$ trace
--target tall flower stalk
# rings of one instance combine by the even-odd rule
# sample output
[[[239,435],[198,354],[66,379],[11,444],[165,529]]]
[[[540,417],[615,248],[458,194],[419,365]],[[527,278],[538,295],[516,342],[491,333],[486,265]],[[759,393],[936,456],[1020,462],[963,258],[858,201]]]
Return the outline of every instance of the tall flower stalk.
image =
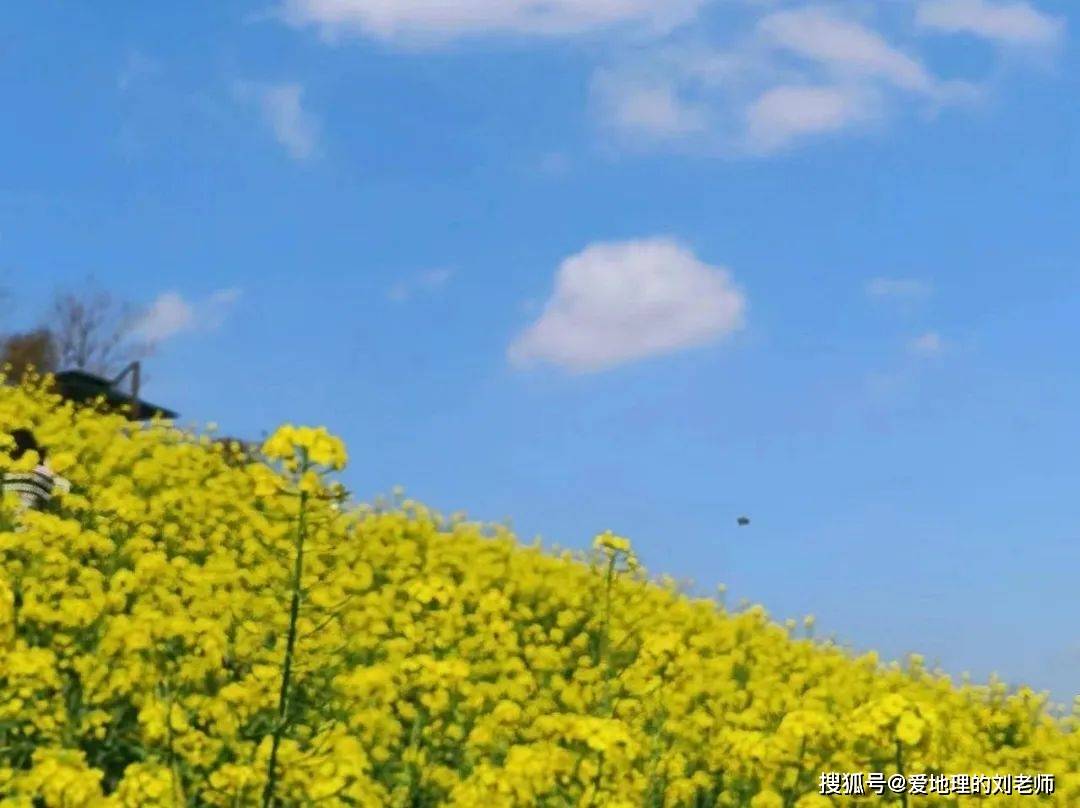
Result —
[[[292,570],[290,580],[290,602],[287,634],[275,720],[271,737],[271,745],[261,803],[264,808],[271,808],[275,803],[278,780],[278,758],[280,747],[290,724],[290,703],[292,696],[294,663],[296,658],[297,629],[303,597],[304,552],[308,529],[311,498],[324,492],[319,470],[339,470],[345,466],[346,457],[342,443],[321,429],[284,426],[266,442],[262,451],[268,459],[281,461],[286,470],[292,473],[296,482],[295,488],[276,492],[295,496],[298,500],[293,546]],[[266,480],[272,491],[275,487],[271,480]],[[321,498],[339,498],[334,495]]]
[[[277,763],[279,748],[287,726],[292,671],[296,645],[297,625],[302,597],[302,584],[304,550],[307,528],[308,491],[302,489],[299,493],[299,504],[294,546],[294,560],[290,585],[291,597],[287,638],[277,708],[277,718],[272,735],[271,748],[267,766],[267,776],[262,798],[263,808],[269,808],[273,805],[277,776]],[[301,475],[310,469],[306,450],[301,450]]]

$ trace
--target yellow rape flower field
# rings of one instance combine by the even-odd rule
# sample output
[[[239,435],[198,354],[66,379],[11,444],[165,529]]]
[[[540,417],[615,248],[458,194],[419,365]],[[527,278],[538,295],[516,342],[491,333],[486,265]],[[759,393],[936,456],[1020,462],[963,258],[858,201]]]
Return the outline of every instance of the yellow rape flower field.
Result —
[[[45,511],[19,514],[12,494],[0,512],[0,806],[324,805],[329,806],[739,806],[777,808],[859,805],[1080,805],[1080,735],[1076,716],[1057,715],[1032,691],[958,684],[925,669],[917,658],[892,666],[809,637],[807,628],[773,623],[760,607],[731,612],[715,601],[692,598],[641,571],[626,538],[602,533],[588,557],[521,545],[507,530],[439,516],[414,503],[369,507],[346,505],[333,479],[346,462],[344,446],[322,429],[282,428],[253,459],[166,423],[143,425],[66,404],[33,384],[0,388],[0,434],[29,425],[73,486]],[[821,772],[1054,774],[1056,790],[1040,796],[822,796]]]

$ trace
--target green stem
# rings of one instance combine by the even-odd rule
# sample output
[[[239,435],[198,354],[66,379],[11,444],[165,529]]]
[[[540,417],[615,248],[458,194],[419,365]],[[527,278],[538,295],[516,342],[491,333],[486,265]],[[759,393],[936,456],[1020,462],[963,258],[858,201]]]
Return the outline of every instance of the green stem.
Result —
[[[600,660],[604,666],[604,713],[611,713],[611,665],[608,657],[610,641],[609,636],[611,609],[611,598],[617,560],[616,555],[612,554],[607,570],[605,582],[605,595],[604,610],[600,642]]]
[[[611,688],[612,674],[612,668],[609,657],[609,636],[611,609],[611,597],[618,557],[616,553],[611,553],[605,577],[605,591],[604,608],[601,632],[598,645],[598,652],[599,661],[604,667],[604,683],[603,712],[605,716],[611,718],[613,713]],[[595,806],[602,782],[604,763],[604,755],[599,753],[597,763],[597,770],[594,780],[596,791],[591,805]]]
[[[171,675],[165,679],[164,686],[166,694],[167,710],[166,717],[167,739],[167,755],[171,778],[173,806],[177,806],[186,801],[182,799],[183,791],[182,782],[179,774],[174,745],[174,732],[172,724],[172,717],[174,702],[173,691],[171,683]]]
[[[895,759],[898,774],[904,775],[903,750],[902,742],[896,738],[895,745],[896,752]],[[900,801],[903,808],[908,808],[908,801],[906,790],[900,793]]]
[[[267,778],[262,797],[262,808],[270,808],[274,803],[274,795],[277,779],[277,760],[280,743],[286,729],[292,670],[297,632],[297,626],[301,597],[301,580],[303,569],[303,557],[306,534],[306,515],[308,496],[307,491],[301,491],[295,547],[294,566],[292,577],[292,592],[289,621],[289,626],[278,705],[278,719],[273,732],[271,749],[267,769]],[[301,471],[301,478],[308,465],[305,458]]]

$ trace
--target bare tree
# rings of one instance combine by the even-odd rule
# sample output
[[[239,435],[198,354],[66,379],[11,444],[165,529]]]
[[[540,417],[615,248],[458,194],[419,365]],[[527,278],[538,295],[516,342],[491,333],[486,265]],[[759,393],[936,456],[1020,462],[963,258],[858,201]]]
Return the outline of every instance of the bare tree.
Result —
[[[106,376],[114,375],[130,362],[144,358],[152,352],[152,345],[138,339],[137,326],[141,312],[129,305],[118,301],[110,294],[88,282],[86,289],[76,292],[62,292],[57,294],[49,320],[56,348],[58,365],[63,370],[75,369]]]
[[[13,334],[0,339],[0,366],[10,365],[9,377],[16,380],[22,379],[31,368],[40,373],[51,373],[57,370],[58,354],[52,333],[46,328],[40,328],[32,331]]]

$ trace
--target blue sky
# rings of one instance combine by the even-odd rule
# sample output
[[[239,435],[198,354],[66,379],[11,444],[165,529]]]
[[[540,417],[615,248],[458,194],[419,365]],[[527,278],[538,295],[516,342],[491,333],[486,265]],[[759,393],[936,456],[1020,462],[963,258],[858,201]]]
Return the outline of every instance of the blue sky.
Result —
[[[808,3],[759,0],[558,0],[551,2],[376,0],[272,0],[191,7],[35,3],[7,11],[0,60],[7,125],[0,129],[0,273],[14,293],[3,326],[25,328],[39,321],[54,292],[89,277],[143,308],[142,335],[156,341],[147,397],[251,439],[285,421],[325,424],[347,438],[353,459],[346,481],[364,498],[397,486],[439,509],[513,523],[522,535],[577,548],[608,527],[632,537],[648,567],[765,604],[777,617],[817,614],[820,632],[892,657],[919,650],[951,671],[1030,682],[1064,700],[1080,692],[1077,591],[1080,385],[1076,357],[1080,303],[1076,19],[1064,1],[968,0]]]

